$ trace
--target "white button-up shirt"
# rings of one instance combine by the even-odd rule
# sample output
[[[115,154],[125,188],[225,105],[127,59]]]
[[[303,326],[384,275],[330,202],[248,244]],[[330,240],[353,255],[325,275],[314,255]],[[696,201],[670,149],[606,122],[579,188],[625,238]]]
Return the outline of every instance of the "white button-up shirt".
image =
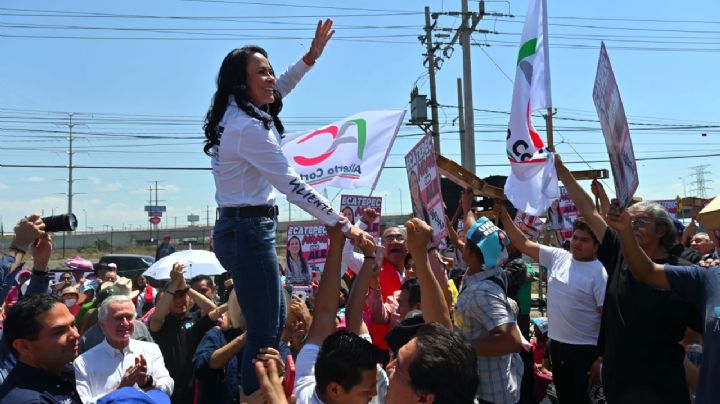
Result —
[[[128,345],[121,351],[109,345],[106,338],[103,342],[78,357],[74,362],[77,392],[84,403],[96,403],[98,399],[110,393],[118,387],[127,369],[135,364],[135,358],[142,354],[145,358],[147,363],[147,374],[153,377],[156,389],[171,395],[174,387],[174,382],[165,366],[163,357],[157,344],[131,339]],[[137,385],[133,387],[140,389]]]
[[[296,205],[326,224],[332,226],[342,218],[332,207],[330,202],[313,188],[305,183],[289,163],[283,153],[280,144],[280,136],[273,126],[269,131],[261,121],[250,116],[236,105],[234,100],[230,99],[224,116],[220,123],[220,143],[214,150],[216,154],[211,162],[216,188],[215,198],[219,207],[275,205],[276,189],[284,194],[288,201]],[[276,89],[284,96],[290,92],[310,68],[301,59],[279,77],[276,83]]]

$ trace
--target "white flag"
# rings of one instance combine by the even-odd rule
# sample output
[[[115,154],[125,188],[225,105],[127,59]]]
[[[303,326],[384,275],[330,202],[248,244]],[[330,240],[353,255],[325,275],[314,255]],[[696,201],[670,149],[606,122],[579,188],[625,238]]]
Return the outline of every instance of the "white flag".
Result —
[[[511,173],[505,185],[505,193],[516,208],[531,215],[540,216],[559,195],[559,191],[553,157],[546,149],[543,140],[532,125],[531,112],[551,107],[550,76],[547,36],[547,13],[545,0],[531,0],[522,34],[514,85],[512,105],[506,145],[508,159],[511,163]]]
[[[392,146],[405,114],[404,109],[361,112],[316,130],[292,133],[285,136],[281,147],[290,164],[307,184],[311,185],[317,190],[323,190],[327,185],[348,189],[363,187],[374,188]]]

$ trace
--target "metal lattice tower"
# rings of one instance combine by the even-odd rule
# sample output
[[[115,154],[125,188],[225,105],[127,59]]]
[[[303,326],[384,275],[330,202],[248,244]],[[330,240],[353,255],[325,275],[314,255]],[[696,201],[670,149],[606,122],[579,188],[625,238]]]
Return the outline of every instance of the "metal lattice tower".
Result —
[[[706,169],[711,166],[708,164],[690,167],[689,168],[695,171],[693,175],[695,179],[691,184],[695,187],[691,190],[694,191],[698,197],[703,198],[707,198],[708,186],[706,185],[713,181],[712,179],[706,178],[706,174],[712,174]]]

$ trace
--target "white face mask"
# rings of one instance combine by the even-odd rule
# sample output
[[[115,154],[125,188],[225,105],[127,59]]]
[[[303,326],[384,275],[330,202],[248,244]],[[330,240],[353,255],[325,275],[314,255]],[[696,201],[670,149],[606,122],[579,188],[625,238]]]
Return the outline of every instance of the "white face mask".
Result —
[[[71,298],[69,299],[64,300],[65,305],[69,308],[73,307],[76,304],[77,300],[78,299]]]

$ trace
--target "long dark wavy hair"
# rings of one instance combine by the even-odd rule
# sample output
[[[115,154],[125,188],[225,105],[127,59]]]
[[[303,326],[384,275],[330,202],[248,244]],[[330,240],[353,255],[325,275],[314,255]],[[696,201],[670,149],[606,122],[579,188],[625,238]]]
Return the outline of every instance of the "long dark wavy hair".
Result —
[[[247,91],[247,65],[249,57],[255,53],[259,53],[268,58],[267,52],[261,47],[254,45],[248,45],[232,51],[224,58],[217,77],[217,89],[214,95],[209,109],[206,115],[203,127],[206,139],[203,149],[206,155],[213,156],[213,147],[220,143],[219,124],[226,111],[230,96],[233,97],[238,107],[250,116],[261,121],[267,130],[274,124],[281,136],[284,132],[284,127],[278,116],[283,106],[281,94],[275,89],[274,94],[274,102],[267,106],[267,112],[271,118],[263,117],[253,109]],[[264,106],[255,106],[259,108]]]
[[[300,259],[301,267],[301,273],[304,275],[308,275],[309,269],[302,250],[302,244],[300,240],[297,236],[293,236],[287,241],[286,258],[286,264],[287,268],[286,273],[290,273],[290,267],[291,255],[289,247],[290,243],[293,239],[297,241],[300,247],[298,254]]]

